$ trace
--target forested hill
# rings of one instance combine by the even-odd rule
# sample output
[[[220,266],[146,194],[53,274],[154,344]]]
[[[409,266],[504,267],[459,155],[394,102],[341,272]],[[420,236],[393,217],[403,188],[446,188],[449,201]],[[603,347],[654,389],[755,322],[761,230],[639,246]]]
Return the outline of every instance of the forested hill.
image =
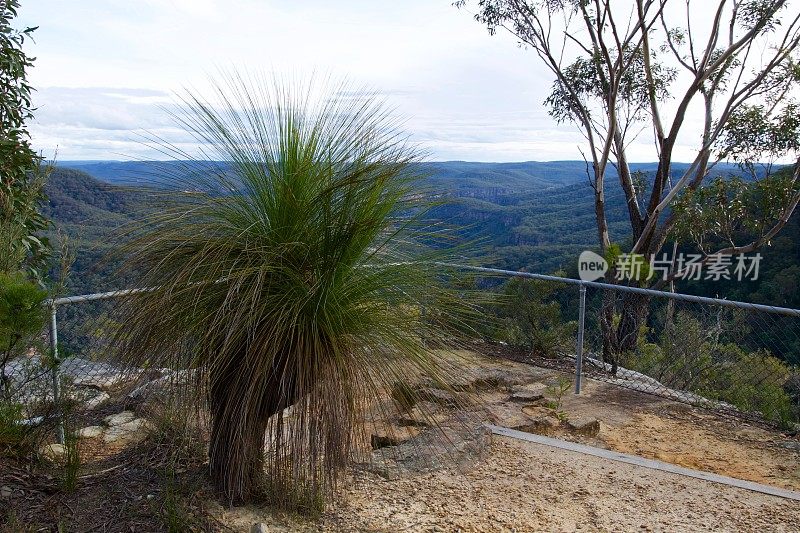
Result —
[[[583,162],[481,163],[459,162],[426,163],[423,170],[428,174],[427,186],[440,197],[449,197],[450,201],[432,212],[432,216],[460,230],[466,242],[476,244],[465,248],[470,255],[480,256],[482,265],[547,273],[563,268],[573,270],[580,251],[596,247],[597,240],[592,192]],[[71,289],[75,292],[91,292],[123,286],[123,280],[114,279],[108,266],[94,266],[114,243],[111,235],[115,229],[135,219],[138,213],[154,206],[149,195],[119,185],[162,185],[157,172],[165,163],[139,162],[66,162],[53,173],[48,189],[51,200],[46,213],[74,239],[79,252]],[[790,224],[763,254],[770,282],[751,286],[686,287],[693,292],[713,292],[731,298],[779,299],[782,305],[800,304],[797,286],[800,280],[795,263],[800,252],[797,213]],[[624,242],[629,234],[624,198],[616,180],[610,179],[607,194],[608,216],[613,240]],[[717,166],[716,172],[722,175],[736,173],[736,166]],[[651,174],[656,164],[638,164],[633,169]],[[682,172],[687,166],[676,164],[673,173]]]
[[[72,295],[118,288],[124,285],[124,280],[113,278],[114,268],[109,264],[105,264],[101,261],[116,244],[114,236],[117,231],[135,220],[138,215],[151,208],[150,195],[118,187],[96,179],[82,171],[66,168],[56,168],[52,173],[46,189],[49,201],[44,208],[44,214],[52,219],[56,230],[60,230],[67,235],[76,257],[68,290]]]
[[[585,180],[586,172],[585,162],[569,161],[549,163],[530,162],[512,163],[484,163],[452,161],[442,162],[420,163],[422,173],[429,176],[432,181],[453,190],[461,191],[480,190],[485,194],[504,193],[522,190],[530,190],[570,184]],[[185,165],[179,162],[143,161],[69,161],[58,164],[62,167],[72,168],[86,172],[96,178],[115,185],[138,186],[145,185],[150,186],[165,185],[164,175],[174,175],[181,172]]]
[[[438,163],[430,165],[434,172],[430,180],[442,194],[451,197],[452,201],[434,211],[433,216],[459,229],[471,243],[479,239],[483,244],[464,248],[467,254],[479,257],[482,265],[545,273],[565,268],[570,275],[576,275],[576,260],[582,250],[595,247],[597,242],[592,193],[585,176],[538,178],[534,170],[535,164],[519,164],[523,167],[509,179],[503,179],[503,171],[514,166],[465,163]],[[61,167],[53,172],[48,187],[49,201],[46,212],[56,227],[71,237],[76,259],[67,290],[68,294],[82,294],[130,287],[132,282],[118,275],[113,262],[103,261],[119,242],[115,238],[116,231],[159,204],[147,191],[121,187],[96,179],[83,171]],[[763,250],[762,275],[756,283],[696,283],[677,287],[684,292],[800,308],[800,267],[796,264],[800,253],[800,213],[795,213],[787,227]],[[94,304],[64,307],[61,311],[63,337],[73,349],[87,345],[92,337],[95,316],[109,306]],[[611,231],[617,240],[627,237],[627,216],[621,191],[615,186],[609,188],[607,197]],[[570,168],[567,163],[554,165]]]
[[[581,161],[486,163],[451,161],[422,163],[420,169],[427,178],[424,183],[435,195],[453,200],[447,206],[437,209],[432,215],[459,228],[467,241],[483,243],[473,247],[486,263],[505,268],[549,272],[572,263],[581,251],[597,244],[592,191],[589,185],[586,164]],[[63,167],[78,169],[110,184],[129,186],[169,186],[163,176],[176,173],[183,165],[174,162],[116,161],[74,161],[61,163]],[[614,171],[610,168],[608,196],[609,218],[612,236],[616,240],[624,240],[628,234],[623,198]],[[655,163],[632,164],[632,171],[651,176],[656,168]],[[718,165],[714,172],[719,175],[738,173],[733,165]],[[675,164],[672,173],[678,175],[687,169],[687,164]]]

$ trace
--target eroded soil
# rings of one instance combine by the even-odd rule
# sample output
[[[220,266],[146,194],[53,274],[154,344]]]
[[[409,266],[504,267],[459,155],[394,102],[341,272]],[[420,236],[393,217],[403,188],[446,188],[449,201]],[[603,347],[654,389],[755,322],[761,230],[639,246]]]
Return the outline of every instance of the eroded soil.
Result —
[[[341,488],[343,499],[316,521],[274,512],[262,507],[224,508],[217,502],[205,476],[203,453],[179,466],[160,454],[168,449],[153,436],[138,445],[107,446],[97,439],[83,443],[85,460],[76,491],[63,493],[57,476],[33,473],[24,465],[0,461],[0,512],[17,521],[0,526],[0,531],[33,531],[64,526],[70,531],[163,531],[176,521],[195,531],[249,531],[253,523],[265,522],[272,531],[477,531],[798,531],[800,502],[624,464],[530,443],[495,436],[485,453],[458,469],[449,467],[387,479],[362,466],[352,470]],[[798,438],[667,400],[588,379],[580,396],[558,386],[572,376],[565,369],[540,367],[465,351],[460,354],[471,371],[462,378],[464,390],[471,388],[485,421],[678,464],[683,466],[800,491],[800,442]],[[573,420],[597,420],[597,432],[579,432],[569,426]],[[85,422],[120,410],[128,407],[112,403]],[[402,426],[411,438],[418,434],[418,427]],[[546,391],[537,399],[535,391]]]
[[[236,530],[246,531],[253,522],[265,522],[275,531],[520,531],[796,531],[800,520],[800,503],[692,478],[647,469],[530,443],[495,436],[486,457],[465,470],[448,469],[388,480],[367,471],[354,470],[343,494],[344,500],[315,523],[272,514],[256,508],[218,510],[220,520]],[[475,376],[501,376],[499,384],[477,391],[489,419],[498,425],[528,427],[529,431],[669,462],[683,466],[800,491],[800,447],[797,438],[678,403],[588,379],[581,395],[558,391],[559,378],[569,377],[564,372],[462,352]],[[539,385],[549,386],[544,398],[530,402],[509,400],[514,389],[526,388],[539,391]],[[581,434],[570,428],[567,420],[599,420],[599,431],[595,434]],[[544,419],[548,424],[530,423]]]

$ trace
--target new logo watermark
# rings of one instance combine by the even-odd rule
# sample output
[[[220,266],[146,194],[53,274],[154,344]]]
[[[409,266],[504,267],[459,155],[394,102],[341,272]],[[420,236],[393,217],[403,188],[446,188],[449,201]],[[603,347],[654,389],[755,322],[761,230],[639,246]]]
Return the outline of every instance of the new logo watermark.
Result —
[[[666,280],[706,280],[710,281],[731,280],[758,280],[761,258],[761,253],[751,254],[713,254],[708,256],[680,253],[672,257],[665,253],[659,257],[653,256],[648,262],[641,254],[621,254],[616,258],[613,271],[616,280],[651,280],[659,278]],[[603,277],[610,270],[607,259],[591,251],[584,251],[579,255],[578,270],[580,279],[584,281],[594,281]]]
[[[601,256],[591,251],[585,251],[580,254],[578,269],[580,279],[584,281],[595,281],[603,277],[608,270],[608,262]]]

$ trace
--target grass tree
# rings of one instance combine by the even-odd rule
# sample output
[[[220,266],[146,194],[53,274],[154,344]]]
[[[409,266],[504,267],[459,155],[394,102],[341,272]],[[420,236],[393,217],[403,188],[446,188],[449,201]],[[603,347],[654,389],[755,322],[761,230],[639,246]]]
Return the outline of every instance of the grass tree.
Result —
[[[443,382],[442,367],[423,343],[442,334],[434,319],[448,320],[469,307],[441,285],[442,272],[431,264],[434,256],[416,244],[437,237],[422,221],[425,197],[418,188],[418,154],[406,142],[382,100],[349,86],[324,83],[287,84],[233,74],[218,83],[208,98],[192,93],[183,97],[174,118],[195,140],[199,150],[191,155],[172,145],[158,144],[174,160],[163,170],[175,193],[161,197],[162,208],[134,230],[126,247],[127,267],[141,285],[154,288],[123,304],[124,321],[115,341],[128,361],[191,369],[207,404],[211,423],[209,453],[211,477],[228,502],[245,502],[266,488],[278,503],[290,503],[299,495],[326,496],[335,485],[337,477],[358,450],[358,429],[365,407],[392,384],[423,373]],[[425,315],[419,312],[422,301],[438,311]]]

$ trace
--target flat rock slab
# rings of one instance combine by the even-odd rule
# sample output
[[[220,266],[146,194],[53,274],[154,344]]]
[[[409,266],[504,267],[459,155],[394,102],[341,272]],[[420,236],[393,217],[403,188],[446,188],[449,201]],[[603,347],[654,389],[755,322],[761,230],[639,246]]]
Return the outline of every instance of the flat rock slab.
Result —
[[[125,423],[113,426],[106,430],[103,436],[104,443],[112,443],[125,444],[141,442],[147,435],[150,425],[146,419],[138,418]]]
[[[471,389],[475,391],[481,391],[500,388],[508,388],[522,385],[531,378],[516,371],[504,369],[491,368],[489,369],[483,369],[475,372],[476,375],[472,383]]]
[[[486,409],[489,420],[494,424],[505,427],[514,428],[526,427],[533,422],[533,418],[524,412],[519,404],[513,403],[502,403],[500,404],[487,405]]]
[[[566,423],[567,427],[572,431],[579,434],[591,437],[597,436],[600,430],[600,423],[596,418],[590,417],[578,417],[574,418],[569,418]]]
[[[71,357],[64,360],[59,367],[60,373],[71,378],[76,386],[93,387],[105,390],[128,383],[136,379],[141,371],[137,369],[133,370],[124,369],[107,363],[92,361],[77,357]]]
[[[561,424],[560,420],[554,416],[546,415],[542,416],[534,417],[530,424],[516,428],[517,431],[523,431],[527,433],[546,434],[555,429],[559,428]]]
[[[104,432],[105,428],[101,426],[89,426],[81,429],[76,432],[77,438],[84,439],[96,438],[101,436]]]
[[[411,426],[404,427],[384,426],[386,427],[375,428],[372,432],[370,442],[372,449],[377,449],[399,445],[417,436],[420,432],[419,428]]]
[[[422,401],[416,403],[414,407],[409,411],[398,416],[397,421],[398,425],[407,427],[414,426],[420,427],[440,425],[449,418],[448,412],[444,410],[440,404],[428,401]]]
[[[445,407],[454,408],[460,403],[459,399],[455,393],[446,390],[430,387],[425,387],[416,391],[415,393],[418,398],[422,400],[438,404]]]
[[[136,418],[135,414],[131,411],[125,411],[112,415],[110,415],[104,418],[104,424],[110,427],[118,426],[124,424],[128,423],[132,421]]]
[[[547,390],[547,386],[541,383],[535,383],[512,389],[510,400],[511,402],[530,403],[535,402],[544,398]]]
[[[146,382],[136,388],[127,395],[134,399],[153,399],[158,400],[164,398],[173,393],[177,392],[177,389],[190,383],[197,378],[197,370],[192,369],[180,370],[170,370],[162,369],[159,373],[159,377]]]
[[[458,426],[426,429],[416,437],[396,446],[383,448],[373,451],[372,460],[366,468],[388,479],[394,479],[420,473],[429,472],[449,467],[455,467],[461,469],[468,468],[487,456],[491,440],[491,432],[482,423],[471,426]]]

